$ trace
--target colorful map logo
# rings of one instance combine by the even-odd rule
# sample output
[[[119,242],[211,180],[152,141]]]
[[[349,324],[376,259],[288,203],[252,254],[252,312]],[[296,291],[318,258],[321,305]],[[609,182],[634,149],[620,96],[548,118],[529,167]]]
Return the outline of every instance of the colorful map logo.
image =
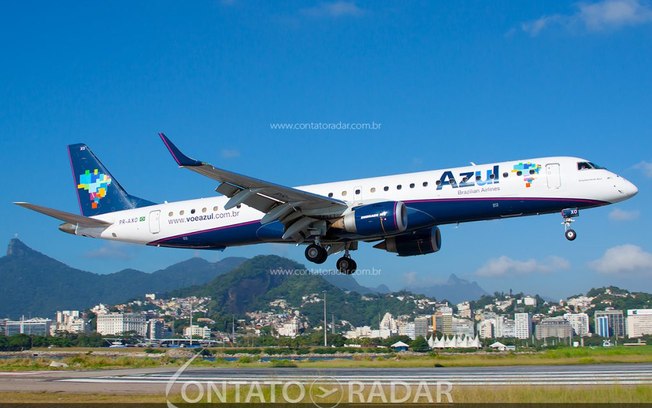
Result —
[[[539,174],[541,169],[541,165],[528,162],[523,164],[522,162],[513,166],[512,173],[515,173],[520,176],[520,175],[524,175],[524,180],[526,184],[526,188],[532,187],[531,186],[536,177],[535,176]]]
[[[108,186],[111,184],[112,180],[110,176],[98,172],[98,169],[94,169],[92,173],[88,170],[79,176],[79,180],[78,189],[88,190],[92,208],[97,209],[100,200],[106,196]]]

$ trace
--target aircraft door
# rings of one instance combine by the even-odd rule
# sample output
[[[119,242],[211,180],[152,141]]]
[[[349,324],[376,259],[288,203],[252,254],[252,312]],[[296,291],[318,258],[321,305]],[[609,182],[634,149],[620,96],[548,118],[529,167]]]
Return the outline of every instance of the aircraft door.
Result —
[[[559,163],[552,163],[546,165],[547,182],[549,189],[559,189],[561,186],[561,182],[560,167]]]
[[[156,211],[152,211],[150,212],[149,221],[150,232],[153,234],[158,234],[160,231],[160,211],[158,210]]]

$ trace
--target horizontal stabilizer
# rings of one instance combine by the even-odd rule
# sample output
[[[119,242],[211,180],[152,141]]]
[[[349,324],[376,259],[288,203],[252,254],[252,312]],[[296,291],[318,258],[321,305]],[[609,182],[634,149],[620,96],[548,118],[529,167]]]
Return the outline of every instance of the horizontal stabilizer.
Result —
[[[36,205],[24,202],[15,202],[14,204],[52,217],[65,222],[83,227],[95,228],[100,227],[109,227],[112,223],[92,218],[82,216],[62,211]]]

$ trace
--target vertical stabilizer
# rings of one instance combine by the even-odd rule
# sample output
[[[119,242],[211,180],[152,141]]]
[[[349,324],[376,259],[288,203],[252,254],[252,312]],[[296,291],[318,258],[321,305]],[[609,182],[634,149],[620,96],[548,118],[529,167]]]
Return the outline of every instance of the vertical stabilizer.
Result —
[[[153,205],[155,203],[129,195],[94,154],[86,144],[74,144],[68,146],[69,155],[77,194],[82,215],[89,216]]]

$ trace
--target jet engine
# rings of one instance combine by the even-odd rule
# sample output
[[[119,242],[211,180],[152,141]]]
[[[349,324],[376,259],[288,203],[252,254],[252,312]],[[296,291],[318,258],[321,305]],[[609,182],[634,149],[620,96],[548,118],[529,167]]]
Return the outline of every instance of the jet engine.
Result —
[[[435,226],[431,228],[422,229],[406,234],[388,238],[373,247],[398,254],[398,256],[407,256],[422,255],[436,252],[440,250],[441,246],[441,234],[439,228]]]
[[[401,202],[388,201],[370,204],[357,207],[351,212],[334,222],[332,226],[336,228],[343,229],[348,232],[368,236],[392,234],[401,233],[407,229],[407,210],[405,205]]]

